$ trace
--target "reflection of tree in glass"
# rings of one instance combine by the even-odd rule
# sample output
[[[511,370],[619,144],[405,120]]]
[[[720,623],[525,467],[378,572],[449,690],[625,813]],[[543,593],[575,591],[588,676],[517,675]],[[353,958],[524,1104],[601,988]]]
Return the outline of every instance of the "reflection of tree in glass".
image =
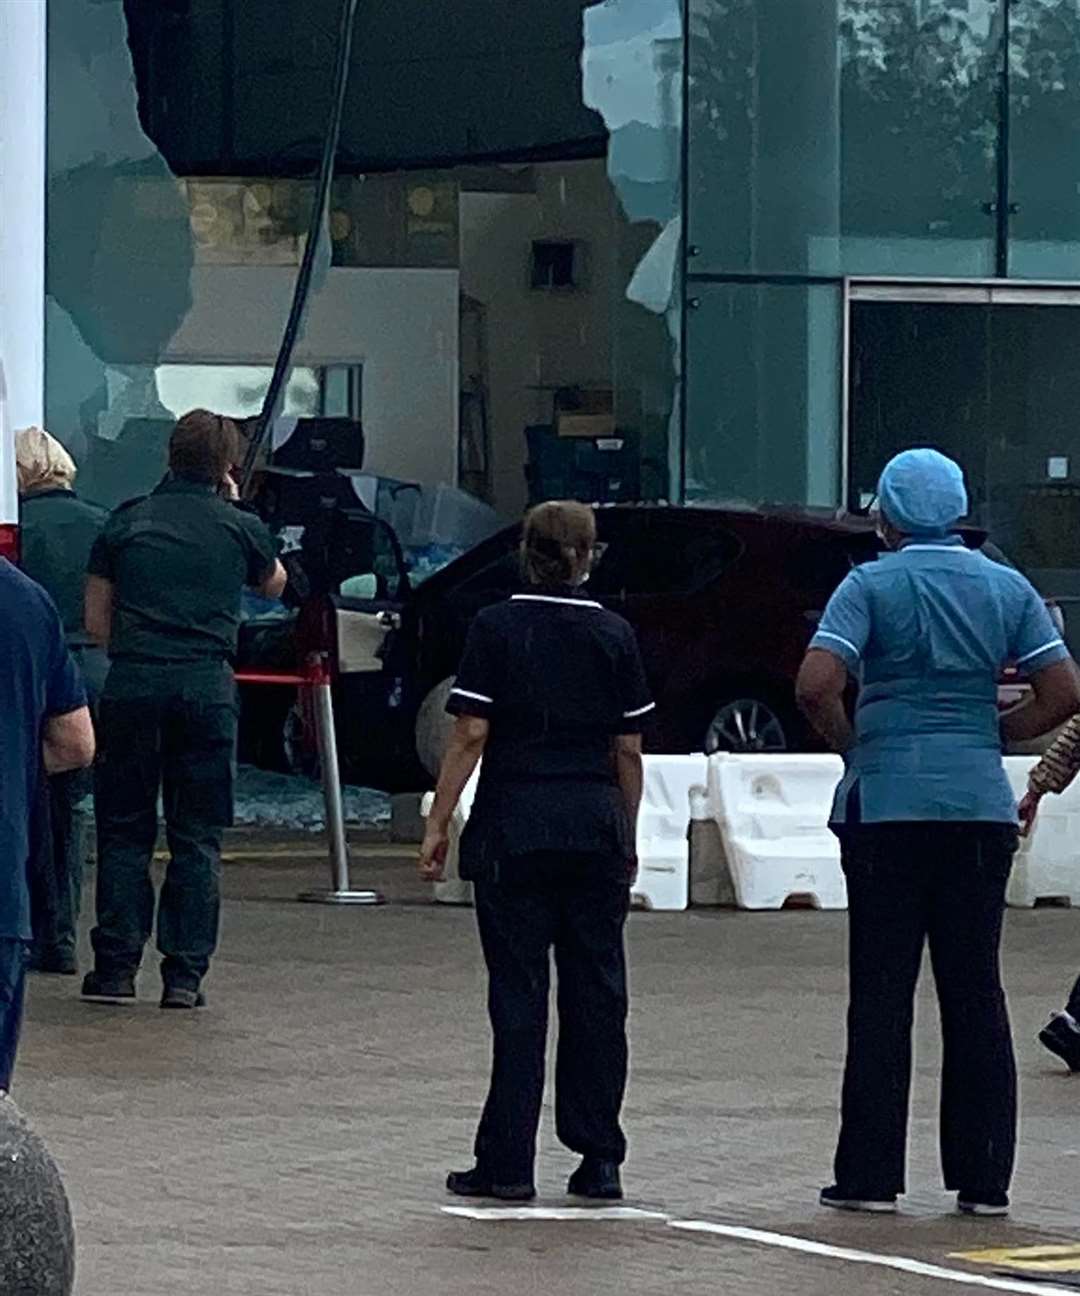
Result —
[[[1025,238],[1080,241],[1080,168],[1071,160],[1077,155],[1077,134],[1080,129],[1080,3],[1076,0],[1024,0],[1024,4],[1014,4],[1011,17],[1011,196],[1017,205],[1013,233]]]
[[[806,89],[808,75],[803,52],[794,46],[785,54],[775,31],[784,29],[788,0],[694,0],[690,23],[693,139],[691,176],[698,194],[711,195],[734,265],[754,263],[754,195],[769,167],[787,164],[774,122],[794,110],[789,96],[805,94],[810,111],[822,113],[814,124],[824,165],[839,142],[842,179],[841,229],[846,233],[987,238],[993,235],[982,207],[995,196],[993,180],[1002,25],[1000,4],[962,0],[803,0],[802,22],[836,34],[840,79],[839,103]],[[1075,22],[1075,0],[1048,0],[1044,8],[1067,10]],[[827,85],[830,69],[815,64],[809,74]]]
[[[994,235],[982,205],[993,200],[1001,33],[1000,16],[985,4],[973,14],[966,3],[898,4],[882,0],[843,0],[840,39],[843,120],[843,221],[845,232],[986,239]]]
[[[702,223],[708,222],[715,245],[724,249],[725,262],[737,268],[752,264],[753,176],[756,155],[758,8],[756,0],[698,0],[690,6],[689,32],[690,86],[690,159],[691,217],[704,208]]]

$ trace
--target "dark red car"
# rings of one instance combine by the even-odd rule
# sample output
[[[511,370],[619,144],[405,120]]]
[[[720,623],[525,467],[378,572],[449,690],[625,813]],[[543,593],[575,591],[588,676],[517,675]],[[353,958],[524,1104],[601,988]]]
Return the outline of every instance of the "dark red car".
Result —
[[[820,750],[820,743],[794,705],[794,680],[809,640],[830,596],[853,566],[873,558],[881,549],[871,524],[864,518],[813,511],[618,505],[596,509],[601,555],[590,581],[589,594],[626,617],[635,628],[658,708],[646,744],[654,752]],[[393,532],[368,514],[346,518],[354,539],[330,546],[341,557],[321,619],[304,615],[335,658],[337,726],[340,752],[348,780],[391,790],[420,789],[434,774],[449,723],[443,709],[470,622],[481,608],[506,598],[522,586],[518,563],[519,526],[505,529],[412,589]],[[299,747],[296,715],[271,714],[264,697],[252,711],[256,760],[281,764],[283,728],[291,764]],[[280,627],[273,653],[296,656],[295,643],[283,648]],[[973,547],[984,543],[986,534],[972,530],[964,536]],[[353,570],[357,562],[374,569],[368,574]],[[1014,700],[1015,682],[1002,695]]]
[[[597,509],[601,556],[588,587],[592,596],[624,615],[636,629],[658,708],[647,746],[658,752],[787,750],[818,745],[794,704],[794,678],[815,624],[830,595],[852,566],[873,556],[879,546],[866,520],[805,512],[626,505]],[[520,589],[517,550],[521,529],[509,527],[441,570],[416,590],[410,590],[406,573],[392,571],[399,557],[389,531],[373,519],[354,518],[354,525],[378,529],[371,565],[381,571],[367,598],[333,595],[338,663],[337,710],[340,748],[348,779],[391,789],[419,787],[429,778],[443,732],[442,705],[457,667],[469,623],[478,610]],[[355,591],[355,578],[334,584]]]

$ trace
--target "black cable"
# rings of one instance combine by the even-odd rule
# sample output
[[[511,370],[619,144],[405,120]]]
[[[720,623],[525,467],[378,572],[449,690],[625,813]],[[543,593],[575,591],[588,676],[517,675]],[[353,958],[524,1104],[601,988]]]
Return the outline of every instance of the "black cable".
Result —
[[[339,27],[333,96],[307,239],[281,346],[276,358],[273,375],[244,458],[240,486],[242,494],[248,493],[258,453],[272,421],[292,366],[292,360],[310,290],[316,258],[326,219],[348,86],[355,21],[359,0],[343,0]]]

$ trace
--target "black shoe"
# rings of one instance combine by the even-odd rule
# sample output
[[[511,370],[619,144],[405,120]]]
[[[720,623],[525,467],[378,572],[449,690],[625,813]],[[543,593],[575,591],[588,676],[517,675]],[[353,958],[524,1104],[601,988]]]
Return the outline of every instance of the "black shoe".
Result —
[[[81,991],[82,997],[85,1001],[112,1004],[135,1000],[135,981],[134,974],[104,974],[93,970],[84,977]]]
[[[160,1006],[163,1010],[189,1010],[201,1008],[206,1006],[206,997],[200,990],[183,987],[166,986],[163,990]]]
[[[1010,1203],[1008,1195],[1002,1192],[976,1192],[960,1191],[958,1195],[957,1207],[961,1214],[982,1217],[1003,1217],[1008,1215]]]
[[[837,1185],[832,1185],[821,1190],[819,1198],[821,1205],[835,1209],[855,1212],[872,1213],[895,1213],[897,1209],[897,1195],[884,1195],[847,1192]]]
[[[1040,1032],[1038,1039],[1049,1051],[1064,1061],[1072,1072],[1080,1072],[1080,1031],[1069,1013],[1059,1012],[1052,1014],[1046,1027]]]
[[[503,1184],[495,1183],[487,1173],[478,1167],[467,1171],[450,1172],[447,1177],[446,1186],[448,1191],[456,1196],[492,1198],[507,1201],[529,1201],[536,1197],[536,1187],[531,1183]]]
[[[572,1196],[601,1200],[621,1200],[623,1196],[619,1166],[616,1162],[593,1159],[586,1156],[576,1171],[571,1175],[567,1185],[567,1193]]]
[[[28,969],[32,972],[49,975],[74,976],[78,974],[78,964],[74,954],[61,950],[50,949],[32,953]]]

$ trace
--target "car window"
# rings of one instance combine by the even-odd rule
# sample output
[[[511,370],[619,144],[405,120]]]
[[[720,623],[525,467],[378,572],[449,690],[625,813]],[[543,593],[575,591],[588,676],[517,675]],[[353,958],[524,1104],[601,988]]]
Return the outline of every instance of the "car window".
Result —
[[[826,600],[844,580],[853,567],[876,556],[878,550],[872,534],[865,538],[826,533],[819,536],[805,538],[792,546],[785,563],[787,580],[791,588],[808,597]]]
[[[643,511],[639,514],[599,515],[599,538],[603,551],[593,571],[588,589],[602,599],[661,593],[689,593],[709,585],[737,557],[742,547],[738,539],[706,513],[692,515]]]
[[[523,582],[518,544],[513,545],[463,581],[457,588],[458,592],[470,595],[482,595],[496,597],[506,597],[520,589]]]

